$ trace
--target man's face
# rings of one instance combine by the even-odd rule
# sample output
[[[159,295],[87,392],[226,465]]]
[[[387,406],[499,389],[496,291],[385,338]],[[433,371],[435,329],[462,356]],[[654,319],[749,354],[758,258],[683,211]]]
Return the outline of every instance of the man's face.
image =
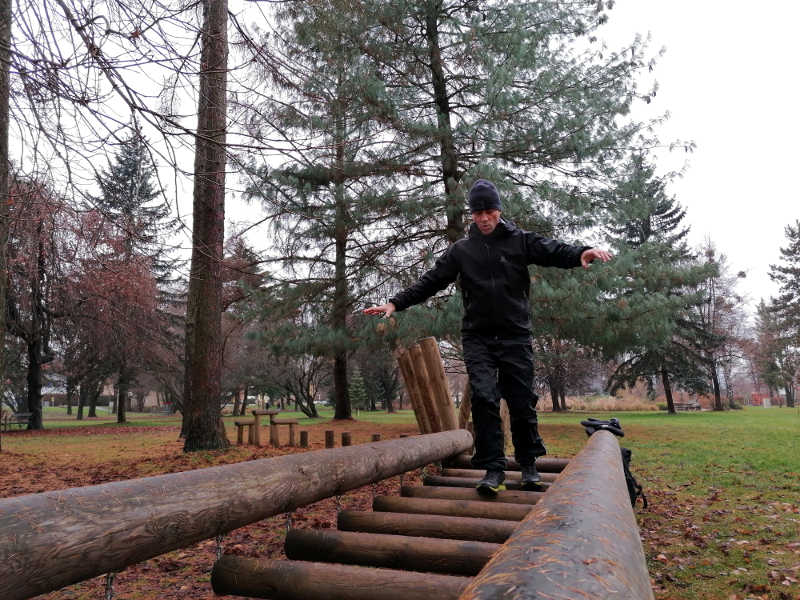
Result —
[[[490,210],[481,210],[472,212],[472,217],[473,221],[477,226],[483,235],[488,235],[492,233],[499,222],[501,211],[496,209]]]

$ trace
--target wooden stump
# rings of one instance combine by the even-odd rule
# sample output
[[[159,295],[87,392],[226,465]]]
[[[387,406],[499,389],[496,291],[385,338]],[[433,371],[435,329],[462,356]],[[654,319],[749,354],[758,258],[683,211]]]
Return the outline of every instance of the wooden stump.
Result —
[[[332,430],[325,430],[325,448],[334,448],[335,444],[334,435],[335,432]]]
[[[348,432],[342,432],[341,437],[341,443],[342,447],[350,446],[351,444],[351,434]]]
[[[308,448],[309,446],[309,432],[304,430],[300,432],[300,447],[303,448]]]

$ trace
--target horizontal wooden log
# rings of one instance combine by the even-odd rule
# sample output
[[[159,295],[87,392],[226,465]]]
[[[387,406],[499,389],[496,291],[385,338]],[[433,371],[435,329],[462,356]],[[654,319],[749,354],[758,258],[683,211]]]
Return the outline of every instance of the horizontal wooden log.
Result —
[[[287,534],[284,548],[287,559],[337,563],[376,567],[389,567],[407,570],[470,576],[476,575],[488,561],[492,554],[499,548],[499,544],[483,542],[372,533],[353,532],[324,529],[292,529]]]
[[[401,495],[406,497],[429,498],[460,500],[472,500],[503,503],[534,504],[546,494],[542,492],[512,490],[502,490],[497,493],[496,497],[492,498],[481,496],[476,489],[449,487],[425,486],[421,487],[403,486],[401,490]]]
[[[441,472],[441,476],[452,477],[460,477],[481,479],[484,476],[485,470],[468,469],[444,468]],[[557,478],[559,473],[540,473],[542,481],[546,483],[553,483]],[[521,480],[521,472],[513,470],[505,471],[506,481],[512,480]]]
[[[547,472],[554,473],[560,473],[566,466],[570,460],[565,458],[545,457],[539,457],[536,461],[536,466],[538,471],[543,473]],[[446,466],[452,468],[459,468],[472,469],[471,456],[468,454],[461,454],[451,458],[446,461]],[[507,464],[506,471],[520,471],[520,465],[514,458],[506,457]]]
[[[364,444],[347,448],[307,452],[171,474],[4,499],[0,503],[0,599],[15,600],[50,591],[107,572],[119,571],[127,566],[292,509],[438,461],[471,446],[472,438],[464,429],[428,435]]]
[[[378,496],[373,499],[373,511],[470,517],[485,519],[491,519],[521,521],[533,507],[529,504],[519,504],[464,500],[386,496]]]
[[[478,541],[499,544],[505,542],[519,522],[502,520],[425,514],[416,514],[385,512],[372,512],[343,510],[338,513],[337,530],[344,531],[437,538],[442,539]]]
[[[428,486],[462,487],[467,488],[476,488],[480,480],[479,478],[450,477],[431,475],[423,477],[423,485]],[[521,479],[515,479],[507,478],[503,484],[509,490],[521,490]],[[535,486],[538,488],[529,490],[545,492],[550,484],[545,482],[540,482]]]
[[[260,560],[228,555],[221,558],[213,567],[211,581],[214,592],[220,595],[235,595],[276,600],[396,600],[456,600],[471,580],[467,577],[433,574],[421,575],[417,573],[399,570],[345,565],[290,561]]]
[[[570,463],[561,476],[557,485],[547,492],[463,595],[462,600],[486,600],[500,598],[557,598],[567,600],[594,598],[629,600],[652,600],[653,595],[635,517],[629,499],[617,440],[609,431],[598,431],[592,435],[584,448]]]

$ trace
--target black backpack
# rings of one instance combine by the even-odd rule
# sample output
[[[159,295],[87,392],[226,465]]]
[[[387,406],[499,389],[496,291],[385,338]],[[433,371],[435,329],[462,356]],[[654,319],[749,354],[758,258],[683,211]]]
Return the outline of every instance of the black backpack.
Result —
[[[632,450],[621,446],[621,453],[623,469],[627,487],[632,507],[635,507],[637,498],[641,497],[644,510],[648,508],[648,503],[642,487],[631,473],[630,466],[632,455]],[[589,437],[595,432],[601,430],[609,431],[619,437],[624,437],[624,433],[617,418],[612,418],[608,420],[602,420],[591,418],[580,422]]]

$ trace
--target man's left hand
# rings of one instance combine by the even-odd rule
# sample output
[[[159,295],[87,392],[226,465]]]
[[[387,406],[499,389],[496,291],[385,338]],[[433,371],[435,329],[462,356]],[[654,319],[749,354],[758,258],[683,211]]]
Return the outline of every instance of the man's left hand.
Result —
[[[595,260],[599,260],[603,262],[607,262],[611,260],[613,256],[608,251],[592,248],[584,251],[581,255],[581,265],[585,268],[589,268],[590,263]]]

